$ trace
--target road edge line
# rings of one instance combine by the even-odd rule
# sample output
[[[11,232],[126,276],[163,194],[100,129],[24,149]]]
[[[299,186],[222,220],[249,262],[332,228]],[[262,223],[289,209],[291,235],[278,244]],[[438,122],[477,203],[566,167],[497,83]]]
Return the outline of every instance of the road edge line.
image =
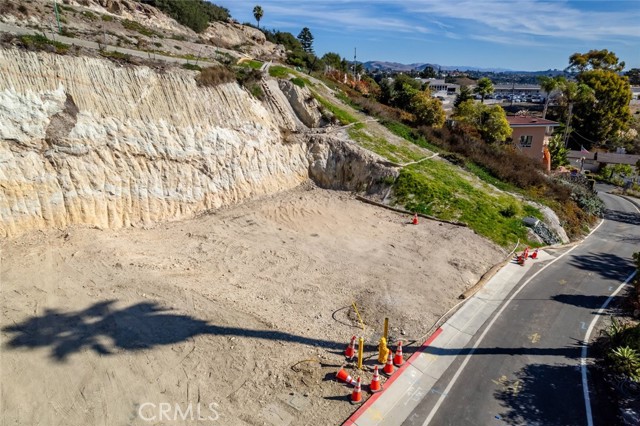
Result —
[[[634,278],[638,271],[637,270],[627,277],[607,299],[597,311],[586,332],[585,337],[582,343],[580,364],[581,368],[581,375],[584,400],[588,426],[593,426],[593,420],[592,409],[590,400],[588,380],[586,359],[588,351],[588,343],[590,339],[590,336],[596,323],[600,316],[620,290],[630,282]],[[618,196],[631,203],[636,210],[640,213],[640,210],[634,201],[628,199],[624,196]],[[617,194],[609,194],[613,196]]]
[[[613,299],[618,293],[623,288],[637,275],[637,269],[622,282],[597,311],[588,328],[582,343],[580,364],[581,368],[582,385],[588,426],[594,426],[593,422],[592,411],[590,400],[589,391],[587,372],[587,365],[586,360],[588,349],[588,343],[590,339],[590,336],[597,321]]]
[[[423,426],[427,426],[432,420],[440,406],[468,363],[471,357],[490,329],[504,311],[513,300],[525,287],[532,280],[554,263],[568,254],[578,247],[580,245],[576,245],[544,266],[524,282],[511,296],[492,319],[469,352],[445,389],[442,393],[423,424]],[[600,223],[581,241],[584,241],[594,233],[605,221],[601,219]]]

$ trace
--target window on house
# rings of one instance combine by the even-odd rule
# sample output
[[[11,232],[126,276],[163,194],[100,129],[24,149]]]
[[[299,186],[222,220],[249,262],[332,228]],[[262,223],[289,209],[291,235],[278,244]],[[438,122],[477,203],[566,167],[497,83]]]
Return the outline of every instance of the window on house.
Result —
[[[520,146],[523,147],[531,147],[533,138],[533,136],[529,135],[524,135],[520,136]]]

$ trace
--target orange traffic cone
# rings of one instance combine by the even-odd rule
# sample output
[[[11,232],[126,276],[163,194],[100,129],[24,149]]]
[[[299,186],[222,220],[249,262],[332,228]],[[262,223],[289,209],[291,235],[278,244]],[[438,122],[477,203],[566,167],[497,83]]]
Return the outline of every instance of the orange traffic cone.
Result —
[[[414,216],[412,220],[412,224],[415,225],[419,224],[418,223],[418,217],[417,213],[415,214],[414,215]]]
[[[538,249],[534,249],[536,250],[532,253],[530,257],[533,259],[537,259],[538,253]]]
[[[346,383],[350,385],[355,386],[356,385],[356,381],[343,369],[345,368],[341,368],[337,374],[336,377],[338,380]]]
[[[529,256],[529,247],[527,247],[524,252],[523,255],[523,256],[526,260]]]
[[[352,392],[351,399],[351,403],[354,404],[359,404],[362,402],[361,381],[360,377],[358,377],[356,383],[354,391]]]
[[[374,371],[372,380],[370,384],[370,391],[373,393],[378,392],[382,390],[382,387],[378,370],[378,365],[374,366]]]
[[[394,371],[393,360],[393,356],[391,352],[391,350],[388,351],[388,356],[386,364],[383,369],[383,373],[388,376],[392,375]]]
[[[404,363],[402,349],[402,341],[399,341],[397,347],[395,355],[393,359],[393,363],[394,365],[399,367],[400,366]]]
[[[350,343],[346,349],[345,352],[345,357],[349,359],[350,361],[355,355],[355,348],[356,336],[352,336]]]

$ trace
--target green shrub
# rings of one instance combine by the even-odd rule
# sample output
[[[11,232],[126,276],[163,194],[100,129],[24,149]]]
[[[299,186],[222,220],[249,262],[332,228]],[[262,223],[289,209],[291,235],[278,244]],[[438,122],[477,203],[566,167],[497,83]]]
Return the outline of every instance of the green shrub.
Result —
[[[244,60],[238,64],[239,66],[246,67],[258,70],[262,67],[263,63],[259,61],[255,60]]]
[[[242,67],[238,67],[236,70],[236,79],[239,84],[244,87],[255,97],[262,100],[265,96],[261,86],[261,81],[263,74],[260,70],[252,68]]]
[[[510,218],[516,215],[517,213],[517,207],[513,204],[509,204],[509,205],[499,210],[499,212],[502,216],[506,218]]]
[[[137,32],[148,37],[157,36],[163,39],[163,35],[135,21],[125,19],[121,23],[124,28],[133,31]]]
[[[36,34],[32,35],[22,35],[18,37],[24,47],[31,50],[47,50],[49,46],[58,54],[63,54],[67,53],[70,46],[66,44],[56,41],[49,39],[45,36],[40,34]]]
[[[128,62],[131,60],[131,55],[114,50],[109,51],[105,50],[100,50],[99,53],[102,57],[118,60]]]
[[[188,63],[184,63],[183,65],[182,63],[182,68],[195,71],[201,71],[202,69],[203,68],[197,65]]]
[[[295,77],[290,80],[293,84],[302,88],[306,87],[305,86],[305,83],[301,78]]]
[[[269,69],[269,74],[271,77],[280,78],[285,78],[289,75],[290,71],[288,68],[281,66],[271,66]]]
[[[230,17],[228,9],[213,4],[207,1],[201,0],[144,0],[144,3],[151,4],[166,13],[180,23],[199,33],[208,27],[209,22],[218,21],[227,21]]]
[[[571,185],[571,198],[577,203],[580,208],[588,214],[599,217],[603,216],[605,208],[604,202],[593,192],[578,184]]]
[[[102,16],[101,14],[101,20],[106,22],[110,22],[114,20],[114,17],[110,15],[103,14]]]
[[[330,102],[326,100],[314,92],[313,94],[315,98],[324,108],[330,112],[337,121],[344,125],[352,123],[356,123],[358,120],[346,111],[336,106]]]
[[[99,18],[98,17],[97,15],[90,11],[83,11],[82,14],[87,20],[91,21],[95,21]]]
[[[231,82],[236,80],[236,76],[233,71],[226,67],[222,66],[213,66],[202,69],[202,70],[196,79],[198,85],[201,86],[214,87],[223,84]]]
[[[614,371],[627,377],[636,382],[640,382],[640,356],[637,351],[627,346],[622,346],[612,350],[609,354],[608,357],[611,362]]]

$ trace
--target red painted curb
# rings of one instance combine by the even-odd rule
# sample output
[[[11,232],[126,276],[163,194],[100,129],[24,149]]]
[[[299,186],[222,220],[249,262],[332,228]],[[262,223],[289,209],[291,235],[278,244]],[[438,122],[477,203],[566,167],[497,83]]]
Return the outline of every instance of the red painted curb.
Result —
[[[424,349],[429,346],[436,337],[442,332],[442,328],[438,328],[420,347],[390,378],[386,380],[384,384],[385,388],[383,391],[376,393],[369,397],[366,402],[343,423],[342,426],[354,426],[356,421],[385,391],[387,386],[390,386],[402,372],[420,353],[424,352]]]

